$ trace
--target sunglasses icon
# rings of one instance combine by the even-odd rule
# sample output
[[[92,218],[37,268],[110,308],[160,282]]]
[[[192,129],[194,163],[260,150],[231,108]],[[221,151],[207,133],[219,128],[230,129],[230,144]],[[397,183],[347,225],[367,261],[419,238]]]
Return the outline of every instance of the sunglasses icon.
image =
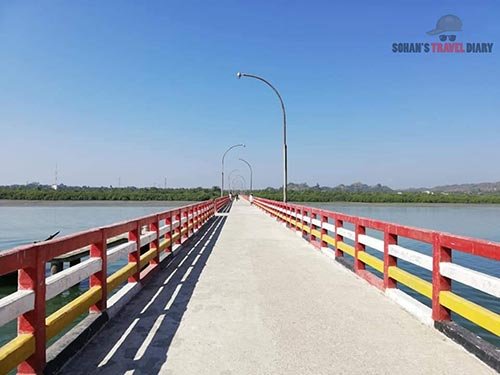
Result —
[[[439,38],[441,41],[445,42],[447,39],[452,42],[456,40],[456,35],[440,35]]]

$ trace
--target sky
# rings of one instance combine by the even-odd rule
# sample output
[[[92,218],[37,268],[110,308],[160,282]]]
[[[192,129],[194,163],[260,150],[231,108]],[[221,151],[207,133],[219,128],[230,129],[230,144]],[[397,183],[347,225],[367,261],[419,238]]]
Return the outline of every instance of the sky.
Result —
[[[249,182],[249,168],[238,159],[243,158],[252,163],[254,188],[282,185],[282,116],[277,96],[261,82],[248,78],[237,80],[236,71],[260,75],[274,84],[281,93],[287,109],[289,181],[332,186],[360,182],[401,188],[500,180],[500,3],[496,1],[438,1],[434,0],[362,1],[145,1],[13,1],[0,1],[0,184],[53,183],[56,163],[60,182],[69,185],[118,186],[163,186],[166,177],[168,187],[220,186],[221,155],[232,144],[245,143],[246,148],[236,148],[226,155],[226,175],[235,169]],[[464,25],[456,41],[494,42],[493,54],[465,54],[393,53],[393,42],[438,42],[438,37],[426,35],[446,13],[459,16]]]

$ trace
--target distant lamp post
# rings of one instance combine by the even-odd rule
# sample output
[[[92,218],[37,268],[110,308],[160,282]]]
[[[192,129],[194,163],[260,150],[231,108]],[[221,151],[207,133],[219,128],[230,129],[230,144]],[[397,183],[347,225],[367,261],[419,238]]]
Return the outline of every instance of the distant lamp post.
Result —
[[[232,181],[232,185],[234,188],[234,182],[239,179],[242,183],[243,181],[242,190],[246,190],[245,189],[246,184],[247,186],[245,178],[241,175],[236,175]]]
[[[283,116],[283,202],[287,202],[287,144],[286,137],[287,139],[286,124],[286,113],[284,103],[280,94],[276,88],[269,82],[263,78],[255,75],[245,73],[237,72],[237,78],[246,77],[253,78],[261,81],[268,85],[275,93],[278,97],[281,105]]]
[[[222,160],[222,170],[221,177],[222,175],[221,184],[221,197],[223,196],[224,192],[224,160],[227,153],[234,148],[239,147],[245,147],[245,144],[237,144],[228,148],[223,155]]]
[[[232,190],[231,177],[233,173],[238,172],[240,171],[237,169],[233,169],[228,175],[228,179],[227,177],[229,190],[230,191]]]
[[[239,158],[239,160],[245,163],[249,167],[250,171],[250,193],[252,193],[253,189],[253,172],[251,164],[247,161],[245,159]]]

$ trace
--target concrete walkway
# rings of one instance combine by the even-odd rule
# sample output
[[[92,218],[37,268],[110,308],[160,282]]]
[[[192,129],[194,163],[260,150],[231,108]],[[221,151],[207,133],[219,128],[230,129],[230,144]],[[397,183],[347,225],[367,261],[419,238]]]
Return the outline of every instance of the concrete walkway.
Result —
[[[115,374],[350,374],[487,374],[495,373],[471,355],[436,331],[422,324],[377,290],[314,249],[299,237],[256,208],[240,201],[233,206],[228,217],[219,217],[209,222],[210,228],[198,234],[193,242],[195,246],[187,249],[153,281],[70,362],[63,372],[70,374],[96,373]]]

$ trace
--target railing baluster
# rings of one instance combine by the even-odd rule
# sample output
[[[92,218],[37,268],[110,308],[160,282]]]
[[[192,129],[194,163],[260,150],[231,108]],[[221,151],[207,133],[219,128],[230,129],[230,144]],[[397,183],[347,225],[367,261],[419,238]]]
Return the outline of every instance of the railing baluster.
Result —
[[[97,303],[90,307],[90,312],[94,312],[96,313],[104,311],[107,307],[107,241],[106,230],[102,228],[101,233],[101,241],[97,243],[91,244],[90,251],[90,257],[95,257],[101,259],[101,270],[98,272],[90,276],[89,285],[90,288],[97,286],[101,286],[101,300]]]
[[[384,278],[383,285],[384,289],[389,288],[397,288],[397,282],[393,279],[389,277],[389,267],[393,266],[397,266],[397,258],[389,254],[389,246],[394,245],[398,243],[398,237],[390,232],[390,226],[386,226],[384,232]]]
[[[173,242],[173,229],[172,212],[168,212],[166,219],[165,217],[165,224],[170,227],[168,231],[165,235],[165,240],[167,241],[167,245],[165,249],[165,253],[169,254],[172,252]]]
[[[336,218],[335,219],[335,256],[338,257],[342,257],[344,256],[344,252],[343,251],[339,249],[338,244],[339,242],[343,242],[343,236],[339,234],[339,233],[338,229],[343,227],[343,221]]]
[[[359,220],[356,220],[355,227],[355,251],[354,270],[357,271],[361,270],[365,270],[365,263],[360,261],[358,258],[358,253],[361,252],[365,251],[365,245],[364,245],[359,242],[359,235],[363,235],[366,234],[366,228],[358,223]]]
[[[141,249],[140,242],[141,226],[139,221],[137,221],[135,229],[129,232],[128,236],[128,240],[136,242],[136,251],[129,253],[128,258],[128,263],[136,263],[136,269],[135,273],[128,278],[128,283],[136,282],[140,282],[140,253]]]
[[[433,286],[432,301],[432,318],[436,321],[446,321],[451,319],[450,310],[441,305],[440,300],[440,291],[451,291],[451,279],[448,278],[441,275],[440,270],[440,262],[452,262],[452,250],[441,245],[440,234],[435,232],[433,240],[433,261],[432,282]]]
[[[201,217],[200,216],[200,211],[201,213],[200,207],[198,204],[195,208],[194,213],[195,213],[194,220],[194,226],[193,230],[196,231],[199,229]]]
[[[45,275],[45,264],[44,255],[41,251],[37,251],[35,263],[26,268],[18,270],[18,290],[33,290],[35,294],[34,309],[18,317],[18,334],[33,334],[35,338],[35,352],[25,361],[19,364],[18,369],[19,374],[41,373],[46,364],[46,328],[45,323],[46,311],[45,292],[46,294]]]
[[[154,232],[156,233],[155,238],[151,243],[150,241],[149,248],[150,250],[154,249],[156,250],[156,254],[154,258],[149,261],[150,266],[151,265],[155,265],[159,264],[160,260],[159,259],[159,240],[160,242],[159,229],[160,228],[159,221],[160,223],[159,215],[156,215],[156,217],[155,222],[150,224],[149,226],[149,230]]]
[[[302,228],[301,235],[304,236],[302,237],[307,236],[307,232],[305,229],[306,222],[305,220],[306,212],[304,206],[302,206],[300,207],[301,219],[301,230]]]
[[[192,208],[190,206],[187,211],[187,237],[190,237],[192,234],[194,230],[194,212]]]
[[[179,245],[181,244],[181,225],[182,227],[181,220],[181,214],[180,210],[176,210],[175,213],[176,211],[174,218],[174,222],[177,222],[178,224],[174,231],[174,235],[175,239],[174,244]]]
[[[316,230],[317,230],[317,226],[312,222],[317,218],[316,210],[312,209],[311,208],[310,215],[310,229],[309,242],[316,246],[317,237],[312,233]]]
[[[324,229],[324,224],[327,223],[328,223],[328,216],[323,212],[325,211],[320,211],[321,215],[321,233],[320,246],[321,248],[326,247],[328,247],[328,243],[324,240],[324,235],[325,237],[328,233],[327,229],[325,227]]]
[[[188,210],[186,209],[182,209],[181,212],[181,220],[182,218],[181,224],[183,220],[184,222],[181,226],[181,243],[184,243],[187,238],[188,234],[188,225],[189,221],[188,216]]]

